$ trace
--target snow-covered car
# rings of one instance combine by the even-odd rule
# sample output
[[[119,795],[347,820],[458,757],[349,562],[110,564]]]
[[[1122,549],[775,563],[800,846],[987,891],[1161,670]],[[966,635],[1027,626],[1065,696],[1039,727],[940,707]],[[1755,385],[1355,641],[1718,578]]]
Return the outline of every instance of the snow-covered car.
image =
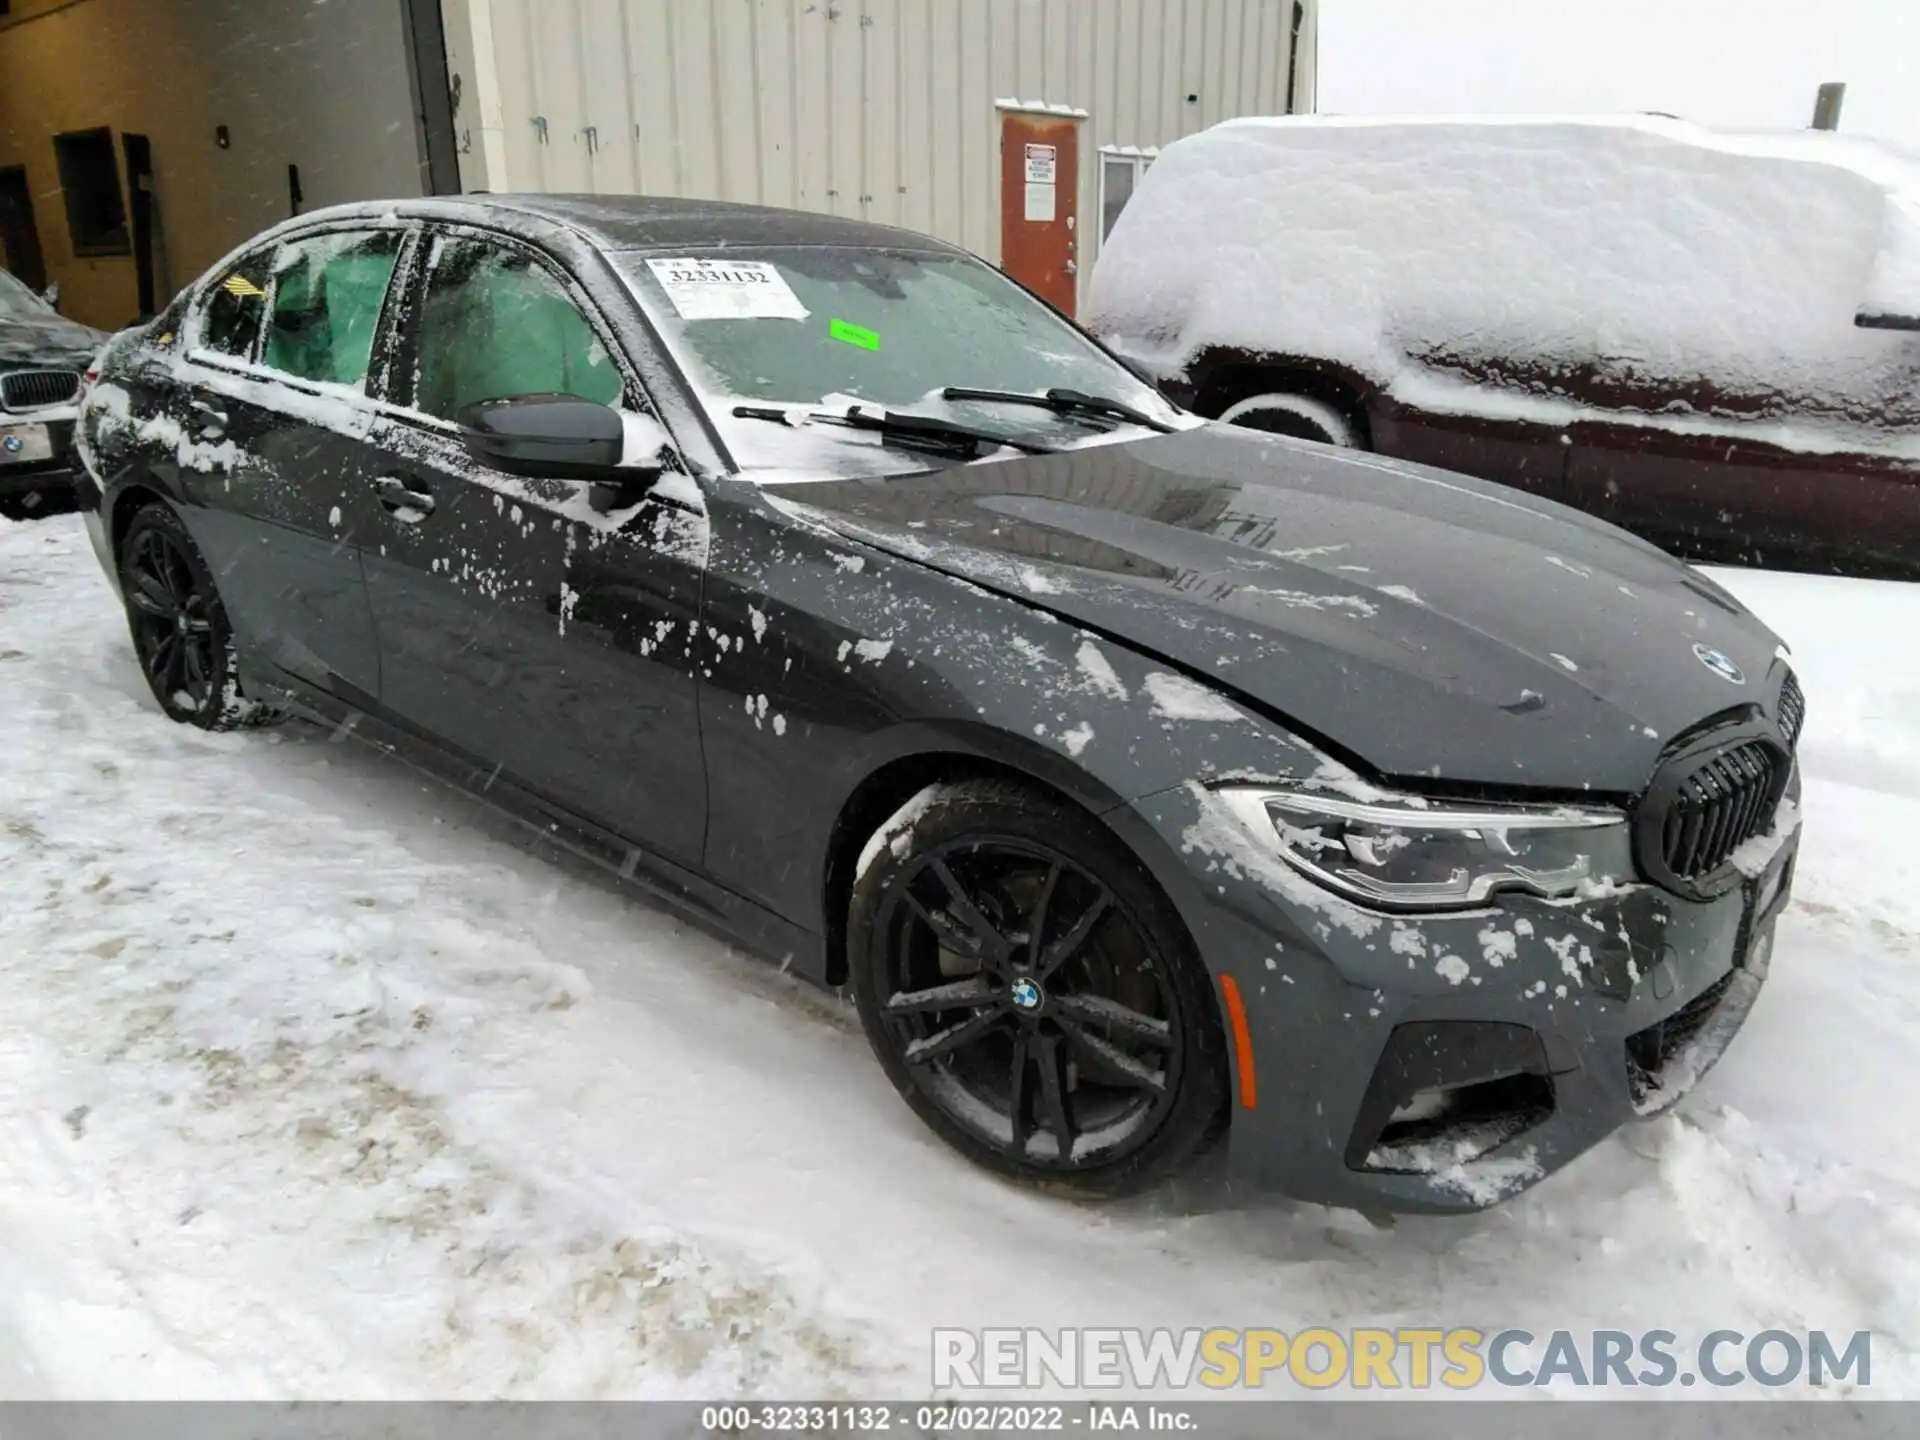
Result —
[[[301,713],[394,749],[819,984],[850,985],[878,1060],[914,1110],[961,1153],[1010,1175],[1101,1195],[1149,1184],[1227,1133],[1232,1172],[1301,1196],[1376,1209],[1474,1210],[1518,1190],[1685,1090],[1725,1047],[1760,988],[1797,853],[1795,747],[1804,702],[1776,637],[1717,585],[1609,525],[1474,481],[1191,418],[997,270],[939,241],[849,220],[681,200],[472,197],[329,209],[292,221],[227,257],[146,330],[115,339],[82,406],[83,452],[99,490],[86,522],[161,710],[211,730]]]
[[[1199,412],[1249,426],[1438,465],[1572,504],[1694,558],[1839,566],[1867,573],[1920,574],[1920,210],[1920,159],[1885,146],[1828,133],[1722,134],[1673,120],[1418,120],[1297,117],[1232,121],[1172,145],[1155,163],[1106,242],[1091,282],[1089,327]]]
[[[73,428],[84,371],[105,336],[65,318],[13,274],[0,269],[0,516],[18,520],[71,507],[76,481],[82,473],[73,449]]]

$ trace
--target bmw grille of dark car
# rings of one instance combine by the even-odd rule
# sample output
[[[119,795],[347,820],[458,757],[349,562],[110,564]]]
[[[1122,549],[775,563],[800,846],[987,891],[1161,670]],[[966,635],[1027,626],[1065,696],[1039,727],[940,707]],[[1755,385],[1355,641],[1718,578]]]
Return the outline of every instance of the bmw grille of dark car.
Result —
[[[72,403],[79,393],[82,377],[78,371],[62,369],[34,369],[16,371],[0,375],[0,408],[20,412]]]

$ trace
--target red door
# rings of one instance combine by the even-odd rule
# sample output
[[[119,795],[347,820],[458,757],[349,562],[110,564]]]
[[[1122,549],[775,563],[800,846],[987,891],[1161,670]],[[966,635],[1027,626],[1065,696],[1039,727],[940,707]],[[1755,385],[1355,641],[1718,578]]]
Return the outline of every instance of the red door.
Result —
[[[1077,287],[1078,121],[1067,117],[1003,111],[1001,150],[1002,221],[1001,269],[1068,315],[1074,315]]]

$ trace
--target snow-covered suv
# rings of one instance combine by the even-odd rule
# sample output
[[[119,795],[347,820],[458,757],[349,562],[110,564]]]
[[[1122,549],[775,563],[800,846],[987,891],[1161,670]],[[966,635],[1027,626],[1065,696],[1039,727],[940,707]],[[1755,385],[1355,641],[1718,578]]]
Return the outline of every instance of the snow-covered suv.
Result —
[[[1090,328],[1208,417],[1455,469],[1580,507],[1698,558],[1822,563],[1868,572],[1920,573],[1920,312],[1920,157],[1833,133],[1728,134],[1666,119],[1418,120],[1295,117],[1233,121],[1177,143],[1157,161],[1109,237],[1090,287]]]

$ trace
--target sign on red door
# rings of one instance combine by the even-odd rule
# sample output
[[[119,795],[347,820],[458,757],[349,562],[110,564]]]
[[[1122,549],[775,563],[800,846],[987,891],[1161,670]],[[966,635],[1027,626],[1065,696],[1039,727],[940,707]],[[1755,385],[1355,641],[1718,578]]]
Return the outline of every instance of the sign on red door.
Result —
[[[1074,314],[1077,286],[1078,123],[1073,118],[1003,111],[1001,146],[1002,222],[1001,265],[1004,271],[1069,315]]]

